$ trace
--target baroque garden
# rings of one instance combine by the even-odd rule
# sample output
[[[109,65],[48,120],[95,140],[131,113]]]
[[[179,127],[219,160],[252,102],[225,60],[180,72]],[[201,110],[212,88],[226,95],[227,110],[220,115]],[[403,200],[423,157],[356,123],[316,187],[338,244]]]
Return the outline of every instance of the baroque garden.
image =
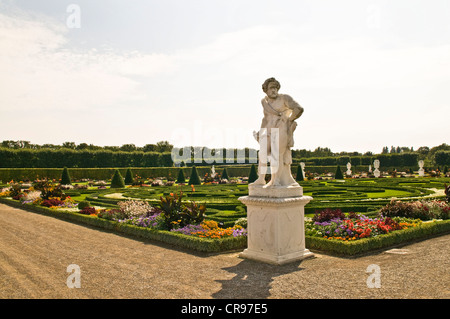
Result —
[[[135,236],[164,242],[196,251],[213,252],[235,250],[241,250],[247,246],[247,207],[237,199],[248,194],[248,185],[257,178],[255,164],[207,165],[203,162],[197,167],[195,163],[182,167],[164,167],[160,161],[159,167],[80,168],[73,165],[69,168],[19,168],[8,166],[0,169],[0,202],[58,218],[79,222]],[[300,159],[295,157],[291,172],[303,189],[303,194],[314,198],[305,208],[306,248],[340,255],[354,255],[418,239],[422,239],[450,231],[449,183],[450,177],[445,164],[438,168],[427,167],[422,173],[418,165],[405,165],[397,169],[383,164],[388,163],[388,155],[373,155],[369,161],[363,156],[335,156],[334,161],[326,157]],[[14,153],[21,161],[28,157],[23,155],[37,150],[12,150],[4,147],[1,152],[3,167],[12,159],[7,157]],[[375,177],[374,166],[363,165],[381,157],[379,177]],[[448,151],[441,151],[437,161],[446,161],[445,156]],[[109,150],[105,153],[121,153],[124,158],[127,153],[119,150]],[[153,158],[168,158],[160,154],[152,154]],[[128,152],[128,159],[138,155]],[[70,150],[71,154],[76,154],[77,150]]]

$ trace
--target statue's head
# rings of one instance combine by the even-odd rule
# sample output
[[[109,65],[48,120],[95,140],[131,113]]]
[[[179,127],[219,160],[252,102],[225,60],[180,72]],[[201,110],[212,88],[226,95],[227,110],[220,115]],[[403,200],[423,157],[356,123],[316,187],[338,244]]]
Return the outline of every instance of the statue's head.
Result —
[[[280,89],[280,83],[275,78],[271,77],[266,80],[265,81],[262,86],[263,91],[266,93],[269,98],[276,98],[278,94],[278,90]]]

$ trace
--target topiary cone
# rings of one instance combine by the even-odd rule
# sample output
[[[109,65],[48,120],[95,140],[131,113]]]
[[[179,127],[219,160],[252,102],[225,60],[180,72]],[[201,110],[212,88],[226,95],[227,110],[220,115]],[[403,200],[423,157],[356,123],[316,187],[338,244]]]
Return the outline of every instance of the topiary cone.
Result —
[[[130,168],[128,168],[126,172],[125,180],[125,184],[128,185],[132,184],[133,182],[133,177],[132,172]]]
[[[196,166],[193,166],[192,168],[191,175],[189,181],[189,185],[201,185],[201,183],[197,170]]]
[[[125,187],[125,183],[123,178],[118,169],[116,169],[111,181],[111,188],[123,188]]]
[[[251,168],[250,169],[248,180],[249,185],[251,183],[252,183],[258,179],[257,169],[256,168],[255,164],[252,164]]]
[[[64,167],[61,178],[61,185],[71,185],[71,180],[70,175],[68,171],[67,167]]]

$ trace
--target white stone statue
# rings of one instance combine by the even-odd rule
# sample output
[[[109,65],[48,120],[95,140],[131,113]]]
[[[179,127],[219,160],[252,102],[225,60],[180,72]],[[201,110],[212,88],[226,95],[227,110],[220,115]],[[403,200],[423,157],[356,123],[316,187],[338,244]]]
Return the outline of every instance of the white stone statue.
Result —
[[[261,87],[266,94],[262,101],[264,116],[259,133],[254,131],[254,135],[260,145],[259,160],[259,177],[255,182],[248,185],[248,196],[239,197],[240,201],[247,206],[247,216],[248,230],[247,247],[239,256],[245,258],[279,265],[314,256],[305,246],[305,238],[304,207],[314,198],[303,195],[302,187],[293,179],[291,172],[291,148],[293,144],[293,133],[297,125],[295,120],[301,116],[304,109],[288,95],[278,93],[281,84],[273,78],[268,78]],[[266,185],[265,178],[268,169],[267,160],[270,164],[271,179]],[[305,163],[301,163],[303,169]]]
[[[348,176],[352,176],[351,165],[351,164],[349,161],[347,164],[347,168],[346,175]]]
[[[254,135],[260,145],[258,178],[252,185],[264,185],[265,188],[273,186],[298,186],[291,173],[291,165],[292,161],[291,148],[294,144],[293,138],[293,134],[297,124],[295,120],[301,116],[304,110],[293,98],[286,94],[279,94],[280,84],[275,78],[269,78],[263,83],[262,88],[266,95],[261,101],[263,108],[264,115],[259,133],[254,131]],[[270,163],[271,180],[266,184],[265,180],[265,176],[267,172],[267,162]]]
[[[421,159],[418,163],[419,167],[419,171],[418,172],[420,177],[423,177],[424,175],[424,171],[423,167],[424,165],[424,161],[422,160]]]
[[[379,170],[380,165],[380,161],[378,160],[374,160],[374,166],[375,170],[374,171],[374,175],[376,178],[380,177],[381,174]]]

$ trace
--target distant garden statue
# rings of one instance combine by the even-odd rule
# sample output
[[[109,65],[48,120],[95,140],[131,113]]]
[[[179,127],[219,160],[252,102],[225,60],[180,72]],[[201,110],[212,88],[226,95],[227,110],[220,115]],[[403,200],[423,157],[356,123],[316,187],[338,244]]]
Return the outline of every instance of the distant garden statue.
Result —
[[[422,160],[420,160],[418,161],[419,169],[418,173],[420,177],[422,177],[426,174],[424,174],[424,170],[423,165],[424,167],[424,161]]]
[[[346,175],[351,177],[352,175],[351,166],[352,166],[350,162],[347,163],[347,168]]]
[[[374,160],[374,166],[375,170],[374,171],[374,175],[376,178],[380,177],[381,174],[379,170],[380,165],[380,161],[377,159],[378,160]]]

